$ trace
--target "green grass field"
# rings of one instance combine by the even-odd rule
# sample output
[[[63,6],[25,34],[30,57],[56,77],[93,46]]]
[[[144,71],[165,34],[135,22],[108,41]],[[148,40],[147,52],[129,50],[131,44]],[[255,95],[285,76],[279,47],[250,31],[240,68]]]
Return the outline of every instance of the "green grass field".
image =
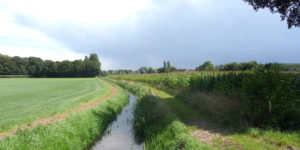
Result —
[[[27,129],[18,131],[16,135],[7,137],[0,141],[0,150],[13,150],[17,149],[24,150],[78,150],[89,149],[100,137],[104,135],[105,131],[111,122],[115,120],[122,109],[128,103],[129,97],[123,89],[116,87],[118,90],[117,94],[102,102],[98,105],[88,110],[75,113],[68,117],[64,120],[55,122],[51,124],[45,125],[39,125],[29,130]],[[86,82],[92,81],[94,80],[89,79],[85,79]]]
[[[28,124],[37,119],[52,116],[55,114],[62,113],[66,112],[80,103],[85,102],[96,100],[107,96],[111,93],[111,89],[101,81],[95,78],[62,78],[56,79],[46,78],[48,79],[41,78],[35,79],[29,78],[17,79],[0,79],[0,132],[4,132],[13,129],[17,128],[19,125]]]

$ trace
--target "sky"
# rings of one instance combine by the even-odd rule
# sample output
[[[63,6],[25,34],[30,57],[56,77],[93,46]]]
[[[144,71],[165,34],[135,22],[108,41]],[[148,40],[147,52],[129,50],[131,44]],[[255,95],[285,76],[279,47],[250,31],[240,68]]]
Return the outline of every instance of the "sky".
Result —
[[[286,22],[281,20],[279,14],[273,14],[268,10],[260,10],[256,13],[252,7],[241,0],[63,0],[53,0],[49,1],[33,0],[22,1],[18,0],[0,0],[0,53],[5,55],[26,57],[33,56],[54,60],[69,60],[82,59],[91,53],[98,54],[104,70],[113,69],[137,69],[142,66],[152,67],[156,68],[161,67],[164,60],[169,60],[175,67],[192,69],[208,60],[215,64],[250,61],[254,60],[260,63],[272,62],[291,63],[300,63],[300,28],[288,29]]]

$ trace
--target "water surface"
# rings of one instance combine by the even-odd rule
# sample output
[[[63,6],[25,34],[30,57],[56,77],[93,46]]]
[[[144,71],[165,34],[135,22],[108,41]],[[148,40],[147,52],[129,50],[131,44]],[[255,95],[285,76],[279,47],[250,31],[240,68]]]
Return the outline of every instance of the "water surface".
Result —
[[[133,114],[134,109],[136,102],[137,101],[135,96],[129,93],[128,93],[130,97],[130,100],[128,105],[124,107],[121,113],[117,118],[117,120],[112,123],[108,128],[106,132],[106,135],[92,147],[92,150],[143,150],[143,145],[139,145],[134,142],[132,121],[134,117]]]

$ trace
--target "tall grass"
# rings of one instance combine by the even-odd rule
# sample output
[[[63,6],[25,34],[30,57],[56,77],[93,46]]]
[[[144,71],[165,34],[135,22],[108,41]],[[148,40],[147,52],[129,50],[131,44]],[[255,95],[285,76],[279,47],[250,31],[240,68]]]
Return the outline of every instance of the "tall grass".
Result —
[[[28,150],[34,150],[47,149],[51,150],[55,149],[59,149],[80,150],[89,148],[94,141],[102,135],[110,123],[115,119],[117,115],[128,102],[128,96],[125,91],[119,88],[119,93],[113,97],[108,100],[101,103],[96,107],[92,109],[69,116],[66,120],[43,126],[44,125],[40,125],[30,130],[19,131],[15,136],[5,138],[4,140],[0,141],[0,149],[7,150],[13,150],[17,149]]]
[[[125,88],[136,95],[138,97],[138,101],[136,107],[134,111],[134,130],[136,141],[145,143],[145,149],[154,150],[158,150],[165,149],[163,150],[184,149],[188,150],[193,149],[211,149],[211,147],[207,146],[196,139],[190,134],[188,129],[185,125],[168,106],[168,105],[163,102],[164,100],[163,98],[157,95],[148,88],[136,83],[132,84],[126,81],[112,80],[115,83]]]

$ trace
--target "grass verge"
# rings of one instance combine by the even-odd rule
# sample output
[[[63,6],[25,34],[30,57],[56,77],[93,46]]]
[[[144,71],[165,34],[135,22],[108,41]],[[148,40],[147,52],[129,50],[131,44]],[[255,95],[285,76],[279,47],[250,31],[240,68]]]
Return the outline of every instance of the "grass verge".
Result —
[[[145,149],[154,150],[158,150],[165,149],[163,150],[184,149],[212,149],[212,148],[200,142],[190,134],[190,130],[188,128],[168,106],[164,101],[165,97],[156,92],[151,89],[136,83],[131,83],[126,81],[114,80],[110,80],[113,82],[128,90],[137,96],[139,100],[136,106],[134,113],[134,127],[135,137],[137,142],[145,142]]]
[[[68,149],[77,150],[89,148],[94,141],[102,135],[108,126],[112,121],[116,119],[117,115],[128,102],[128,96],[125,91],[118,87],[119,92],[113,97],[101,103],[96,107],[83,112],[79,112],[68,117],[65,120],[44,126],[43,125],[39,125],[31,130],[18,131],[15,136],[5,138],[4,140],[0,141],[0,149],[7,150],[20,149],[24,150],[55,149]]]

